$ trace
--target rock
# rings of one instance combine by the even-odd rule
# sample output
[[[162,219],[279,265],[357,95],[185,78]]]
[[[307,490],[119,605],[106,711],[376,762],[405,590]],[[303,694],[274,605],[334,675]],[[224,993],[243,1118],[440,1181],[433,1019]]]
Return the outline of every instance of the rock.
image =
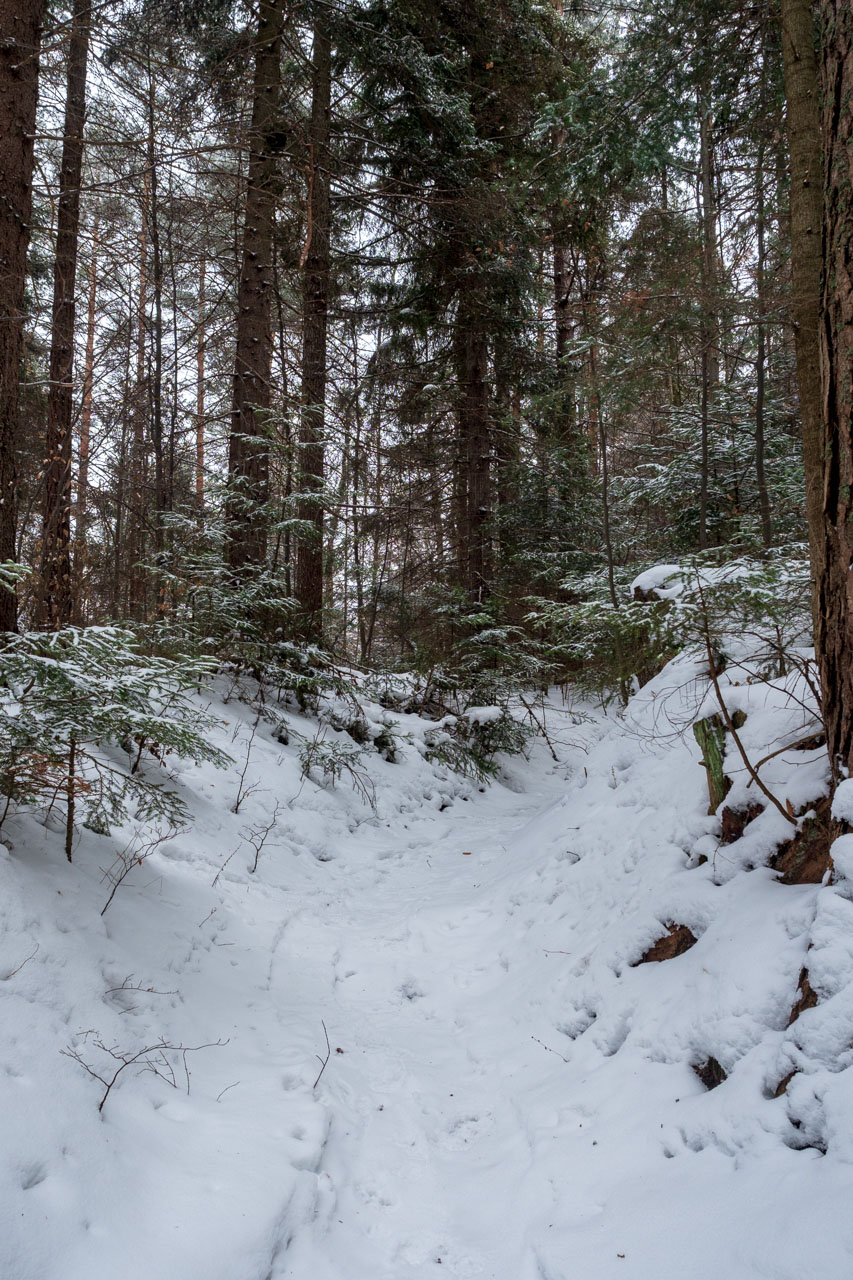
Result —
[[[815,1007],[818,1003],[818,996],[810,984],[807,968],[801,970],[798,982],[798,988],[799,996],[791,1011],[788,1023],[789,1027],[805,1010]]]
[[[819,884],[833,865],[830,850],[832,839],[829,797],[824,797],[814,805],[815,816],[805,819],[801,827],[792,838],[780,845],[768,864],[778,872],[781,883],[788,885],[805,884]]]
[[[645,952],[637,964],[656,962],[672,959],[684,953],[699,941],[689,928],[684,925],[667,924],[668,933],[658,940]]]
[[[711,1056],[704,1063],[692,1064],[694,1071],[709,1091],[717,1087],[727,1079],[727,1073],[717,1059]]]
[[[733,843],[742,837],[746,826],[764,811],[764,805],[754,801],[744,809],[736,809],[726,806],[722,809],[721,816],[722,828],[721,843],[725,845]]]

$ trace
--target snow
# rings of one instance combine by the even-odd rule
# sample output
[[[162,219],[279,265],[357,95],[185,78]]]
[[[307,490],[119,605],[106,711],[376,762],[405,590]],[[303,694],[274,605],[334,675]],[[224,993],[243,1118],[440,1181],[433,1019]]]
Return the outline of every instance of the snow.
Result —
[[[501,707],[495,706],[474,706],[468,708],[464,714],[465,718],[473,725],[482,725],[499,722],[502,718],[504,713]]]
[[[691,1280],[848,1280],[853,1266],[853,900],[853,853],[836,841],[838,883],[783,886],[763,861],[790,825],[770,804],[734,845],[722,846],[688,721],[702,697],[699,662],[680,659],[637,694],[624,718],[551,704],[548,729],[558,762],[543,742],[504,764],[501,780],[482,788],[423,757],[430,723],[398,714],[399,763],[367,751],[363,765],[375,791],[375,810],[346,779],[303,778],[297,752],[243,703],[215,701],[215,744],[237,761],[227,772],[183,761],[171,766],[193,825],[143,858],[104,914],[103,870],[134,835],[134,824],[107,837],[83,830],[68,867],[60,836],[31,813],[8,818],[0,851],[0,1087],[4,1159],[0,1168],[0,1277],[10,1280],[602,1280],[689,1276]],[[732,672],[724,696],[748,710],[742,738],[758,756],[803,735],[789,686],[738,685]],[[820,753],[783,752],[760,775],[795,806],[815,800],[827,780]],[[67,1050],[104,1076],[117,1065],[97,1042],[119,1054],[142,1050],[176,1082],[128,1066],[98,1112],[104,1089]],[[687,925],[699,941],[682,955],[659,963],[637,963],[670,924]],[[820,1001],[788,1025],[803,967]],[[692,1069],[714,1056],[729,1077],[709,1092]],[[251,839],[279,808],[254,872]],[[318,726],[287,710],[289,729],[312,739]],[[731,798],[755,797],[742,763]],[[247,795],[232,812],[248,750]],[[388,719],[372,705],[369,724]],[[328,726],[329,741],[350,741]]]
[[[683,591],[682,567],[677,564],[664,564],[655,566],[642,572],[631,582],[630,589],[632,596],[638,590],[644,594],[654,590],[659,599],[676,598]]]

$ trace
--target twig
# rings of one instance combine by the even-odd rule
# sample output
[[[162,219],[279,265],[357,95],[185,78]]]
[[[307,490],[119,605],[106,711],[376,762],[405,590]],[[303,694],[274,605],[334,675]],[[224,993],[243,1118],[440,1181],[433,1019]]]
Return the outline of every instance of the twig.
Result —
[[[531,1036],[531,1039],[549,1052],[554,1054],[560,1058],[564,1063],[568,1064],[570,1060],[562,1055],[556,1050],[547,1045],[535,1036]]]
[[[238,845],[228,856],[222,864],[212,882],[211,887],[215,887],[227,866],[240,849],[240,845]]]
[[[264,825],[260,823],[248,828],[242,833],[254,850],[255,856],[249,871],[253,874],[257,871],[259,856],[271,832],[277,824],[278,818],[282,807],[280,802],[276,802],[272,814],[268,823]]]
[[[555,750],[547,731],[543,708],[543,716],[541,722],[537,718],[533,709],[521,693],[519,699],[526,710],[531,720],[536,726],[547,745],[554,761],[559,763],[559,758]]]
[[[323,1074],[330,1059],[331,1053],[331,1047],[325,1022],[321,1020],[321,1024],[323,1028],[327,1047],[327,1054],[324,1060],[320,1055],[315,1055],[321,1063],[321,1069],[311,1088],[315,1089]]]
[[[141,1063],[143,1070],[148,1070],[176,1088],[177,1084],[173,1067],[165,1055],[169,1052],[177,1052],[182,1055],[187,1081],[187,1089],[189,1093],[189,1076],[186,1059],[187,1054],[211,1047],[220,1047],[227,1044],[229,1040],[220,1040],[196,1046],[173,1045],[162,1039],[152,1045],[148,1045],[134,1054],[118,1050],[116,1046],[107,1046],[101,1039],[92,1043],[94,1047],[104,1052],[111,1060],[120,1063],[112,1075],[102,1074],[91,1066],[78,1051],[69,1047],[59,1051],[78,1063],[91,1076],[106,1087],[97,1111],[102,1112],[110,1092],[125,1069],[130,1066]]]
[[[795,750],[800,748],[811,741],[817,734],[813,733],[795,742],[779,748],[761,759],[755,766],[756,770],[761,768],[765,764],[776,757],[790,750]],[[818,751],[821,747],[815,747]]]
[[[100,914],[104,915],[111,904],[118,889],[125,879],[136,866],[141,866],[145,860],[153,854],[159,846],[175,838],[184,828],[171,826],[166,831],[155,836],[144,846],[138,844],[139,836],[134,836],[116,858],[109,870],[103,872],[102,879],[112,880],[112,888],[108,898]]]
[[[238,1086],[242,1081],[237,1081],[224,1088],[216,1098],[216,1102],[218,1103],[224,1095],[226,1093],[231,1089]]]
[[[16,968],[6,975],[2,980],[7,981],[20,972],[25,965],[36,955],[40,947],[40,943],[36,942],[35,948]]]

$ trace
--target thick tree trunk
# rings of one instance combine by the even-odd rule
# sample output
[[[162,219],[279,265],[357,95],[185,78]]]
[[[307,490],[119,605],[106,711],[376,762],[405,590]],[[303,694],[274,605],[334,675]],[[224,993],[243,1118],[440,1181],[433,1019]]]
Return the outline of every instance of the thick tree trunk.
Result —
[[[74,338],[76,313],[75,288],[79,233],[79,217],[91,0],[74,0],[67,72],[67,85],[58,206],[50,359],[50,379],[47,404],[46,463],[40,577],[36,614],[37,625],[55,629],[70,623],[74,609],[71,568],[72,439]]]
[[[475,302],[474,306],[460,305],[457,315],[456,352],[458,399],[457,413],[462,469],[464,477],[464,508],[457,514],[464,524],[459,533],[459,545],[464,548],[463,585],[472,603],[482,601],[488,595],[491,564],[490,532],[491,504],[491,485],[490,468],[491,432],[488,375],[488,342],[480,324],[482,312]]]
[[[553,236],[553,274],[555,329],[559,395],[556,414],[556,442],[565,449],[570,462],[575,465],[583,449],[577,431],[577,415],[574,380],[570,366],[569,352],[574,336],[574,324],[570,306],[572,289],[577,272],[563,234],[555,229]]]
[[[267,534],[261,510],[269,497],[269,453],[266,418],[269,407],[272,352],[271,312],[273,219],[278,181],[277,158],[284,142],[279,119],[281,42],[284,20],[284,0],[260,0],[255,61],[252,117],[249,142],[249,162],[239,288],[228,469],[232,488],[226,508],[227,554],[230,566],[239,571],[261,568],[266,558]]]
[[[18,410],[23,345],[25,284],[31,213],[34,134],[38,87],[39,57],[44,0],[0,0],[0,209],[0,563],[16,559],[17,507],[17,474],[16,457],[21,443]],[[15,594],[0,588],[0,632],[16,629],[17,605]]]
[[[823,404],[824,492],[824,559],[818,585],[816,646],[819,664],[828,750],[834,765],[853,769],[853,524],[853,188],[853,13],[847,0],[822,0],[822,122],[825,202],[823,230],[824,263],[820,321],[820,360]]]
[[[821,380],[818,336],[822,262],[821,232],[823,209],[818,73],[812,0],[780,0],[791,180],[790,197],[792,284],[792,309],[806,489],[806,508],[817,613],[817,585],[823,576],[825,548],[823,509],[823,480]]]
[[[321,639],[324,572],[324,514],[322,498],[324,479],[324,436],[327,365],[327,318],[330,277],[330,195],[331,43],[322,6],[314,27],[312,109],[309,134],[308,211],[303,287],[302,411],[300,434],[300,498],[297,517],[311,526],[311,534],[300,539],[297,559],[296,592],[303,618],[304,634],[315,641]]]

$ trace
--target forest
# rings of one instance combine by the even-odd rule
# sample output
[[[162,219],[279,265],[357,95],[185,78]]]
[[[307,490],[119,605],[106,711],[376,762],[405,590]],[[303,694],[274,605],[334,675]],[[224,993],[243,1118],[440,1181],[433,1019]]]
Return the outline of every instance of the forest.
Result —
[[[0,881],[0,1002],[10,1000],[0,1071],[33,1092],[1,1164],[0,1272],[12,1280],[423,1280],[435,1272],[509,1280],[848,1278],[853,1234],[841,1226],[853,1162],[853,144],[853,8],[845,0],[0,0]],[[613,1156],[587,1187],[585,1126],[631,1153],[633,1179]],[[170,1223],[148,1237],[131,1224],[127,1156],[142,1133],[142,1222]],[[229,1211],[221,1219],[192,1198],[226,1159]],[[719,1194],[731,1217],[717,1240],[706,1239],[702,1205]],[[280,1097],[260,1064],[274,1042],[288,1062]],[[78,1187],[70,1151],[101,1153]],[[490,1079],[492,1050],[526,1083]],[[587,1188],[569,1213],[558,1194],[566,1178]],[[184,1097],[142,1118],[165,1083]],[[169,1123],[186,1124],[186,1148],[172,1153]],[[376,1126],[387,1100],[397,1138]]]

